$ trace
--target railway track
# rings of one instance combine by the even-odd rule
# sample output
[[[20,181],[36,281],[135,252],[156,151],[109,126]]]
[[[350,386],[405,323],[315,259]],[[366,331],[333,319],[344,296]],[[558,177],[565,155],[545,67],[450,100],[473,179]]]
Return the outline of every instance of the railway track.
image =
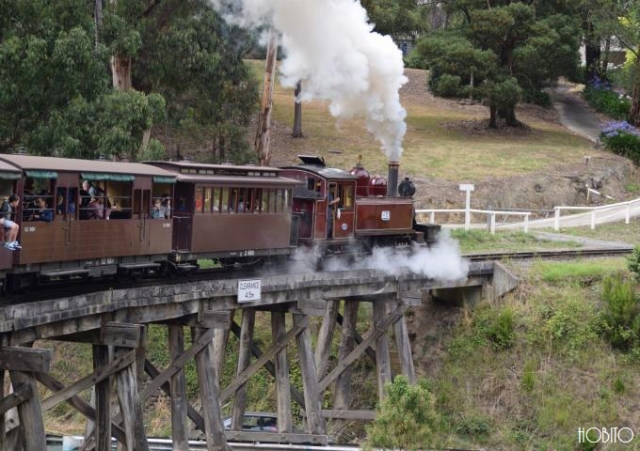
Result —
[[[235,269],[216,268],[202,270],[188,276],[172,278],[153,278],[137,280],[120,280],[116,278],[112,279],[84,282],[79,281],[71,283],[67,281],[39,286],[26,293],[8,295],[0,298],[0,306],[21,303],[36,302],[41,300],[77,296],[112,289],[138,288],[148,286],[179,284],[188,281],[215,280],[230,278],[238,279],[256,277],[263,273],[264,269],[247,268]],[[514,251],[486,252],[463,254],[464,259],[475,262],[496,260],[562,259],[603,257],[625,255],[631,254],[635,248],[631,246],[625,247],[619,246],[606,248],[592,248]]]
[[[512,260],[531,259],[565,259],[585,257],[600,257],[615,256],[631,254],[634,249],[632,246],[617,246],[619,247],[601,248],[560,249],[523,251],[513,251],[487,252],[464,254],[463,257],[471,261],[503,260],[506,259]]]

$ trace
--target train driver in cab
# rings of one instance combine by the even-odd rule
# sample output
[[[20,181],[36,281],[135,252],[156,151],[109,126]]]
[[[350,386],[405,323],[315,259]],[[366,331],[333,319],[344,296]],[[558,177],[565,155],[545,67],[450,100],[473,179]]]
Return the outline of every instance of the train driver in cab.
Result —
[[[327,236],[328,238],[332,238],[333,234],[333,222],[334,212],[336,207],[340,202],[340,197],[334,198],[333,194],[330,190],[327,197],[328,202],[327,203],[327,229],[328,227]]]

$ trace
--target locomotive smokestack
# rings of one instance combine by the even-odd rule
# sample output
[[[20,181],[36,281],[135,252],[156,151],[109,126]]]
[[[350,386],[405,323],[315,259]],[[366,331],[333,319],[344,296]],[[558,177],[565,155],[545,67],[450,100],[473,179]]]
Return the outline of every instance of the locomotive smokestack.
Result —
[[[399,167],[399,162],[394,162],[392,161],[388,163],[388,177],[387,192],[387,196],[391,196],[393,197],[397,196],[398,181]]]

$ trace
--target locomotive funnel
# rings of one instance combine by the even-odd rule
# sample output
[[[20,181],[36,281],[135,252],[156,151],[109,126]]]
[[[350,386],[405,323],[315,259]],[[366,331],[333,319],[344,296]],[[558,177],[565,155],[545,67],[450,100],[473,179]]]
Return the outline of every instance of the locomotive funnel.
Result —
[[[393,197],[397,196],[398,179],[399,169],[399,162],[388,162],[388,177],[387,192],[387,196],[391,196]]]

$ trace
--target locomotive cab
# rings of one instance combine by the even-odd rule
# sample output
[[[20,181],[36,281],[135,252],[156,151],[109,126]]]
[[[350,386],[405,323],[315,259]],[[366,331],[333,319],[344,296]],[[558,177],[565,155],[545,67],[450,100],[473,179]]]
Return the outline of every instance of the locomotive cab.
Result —
[[[295,188],[293,194],[292,212],[298,219],[298,241],[309,244],[316,241],[329,242],[347,242],[354,237],[355,211],[355,197],[357,177],[340,169],[326,167],[324,160],[320,157],[314,156],[298,156],[302,161],[301,165],[282,168],[285,176],[301,181],[302,185]]]

